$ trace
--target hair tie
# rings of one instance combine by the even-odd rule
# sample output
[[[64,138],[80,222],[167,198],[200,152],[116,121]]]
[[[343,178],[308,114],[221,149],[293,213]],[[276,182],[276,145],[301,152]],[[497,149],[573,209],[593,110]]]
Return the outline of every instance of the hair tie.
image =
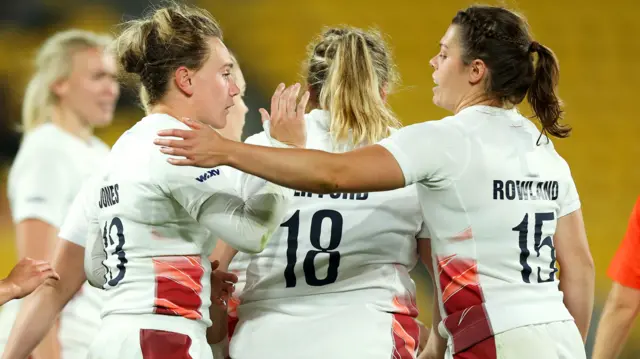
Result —
[[[531,53],[538,52],[540,48],[540,44],[536,41],[532,41],[529,46],[529,50],[527,50]]]

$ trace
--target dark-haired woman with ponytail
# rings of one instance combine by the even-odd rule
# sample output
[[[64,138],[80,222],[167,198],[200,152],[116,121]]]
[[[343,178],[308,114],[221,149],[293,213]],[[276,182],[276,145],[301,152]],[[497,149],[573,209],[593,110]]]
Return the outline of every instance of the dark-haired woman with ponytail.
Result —
[[[204,166],[229,165],[272,182],[303,191],[316,193],[386,191],[417,183],[422,211],[431,236],[430,242],[421,240],[423,260],[430,264],[439,300],[432,335],[421,358],[585,358],[584,342],[590,324],[594,292],[594,267],[585,232],[579,197],[568,165],[555,149],[549,137],[567,138],[571,130],[561,123],[562,107],[556,92],[559,72],[557,60],[550,49],[532,39],[526,21],[515,13],[500,7],[473,6],[457,13],[439,45],[439,53],[429,62],[434,69],[433,103],[453,113],[451,117],[405,127],[374,145],[339,154],[308,150],[255,147],[228,141],[197,123],[190,123],[194,131],[172,130],[161,132],[161,136],[178,136],[184,140],[158,139],[162,152],[185,157],[169,161],[174,164]],[[290,112],[272,114],[271,136],[285,142],[305,124],[301,121],[292,121]],[[517,107],[527,98],[542,129],[519,113]],[[558,274],[557,263],[563,268]]]

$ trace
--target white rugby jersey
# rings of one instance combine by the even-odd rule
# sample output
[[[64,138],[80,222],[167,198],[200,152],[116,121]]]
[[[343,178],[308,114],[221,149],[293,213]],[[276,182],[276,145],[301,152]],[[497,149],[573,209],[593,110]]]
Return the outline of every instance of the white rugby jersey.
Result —
[[[391,152],[401,167],[407,184],[417,183],[423,214],[431,233],[433,260],[439,292],[439,300],[443,321],[440,326],[440,332],[449,336],[454,352],[458,352],[492,335],[521,326],[573,319],[563,303],[563,296],[558,287],[553,239],[558,219],[580,208],[580,201],[568,166],[544,135],[536,146],[540,133],[534,124],[514,110],[509,110],[485,106],[472,106],[442,120],[419,123],[402,129],[379,143]]]
[[[222,168],[207,169],[174,166],[166,162],[167,157],[152,143],[159,130],[174,128],[189,129],[185,125],[168,115],[154,114],[144,118],[121,136],[102,165],[101,171],[86,184],[74,202],[68,217],[61,230],[60,237],[85,247],[85,271],[91,284],[106,290],[108,294],[102,315],[119,314],[159,314],[180,316],[210,324],[208,309],[210,304],[210,263],[207,258],[212,251],[216,238],[220,238],[241,251],[259,252],[263,248],[271,233],[282,220],[288,200],[294,192],[272,184],[261,186],[258,192],[248,194],[246,201],[239,196]]]
[[[322,294],[340,293],[338,297],[341,304],[369,304],[385,311],[417,316],[415,300],[415,285],[409,275],[417,260],[417,238],[429,238],[428,230],[423,224],[415,186],[387,192],[347,194],[337,193],[322,195],[296,191],[290,208],[282,223],[263,252],[238,258],[246,269],[246,280],[241,297],[241,312],[250,311],[254,302],[261,308],[266,300],[277,300],[280,306],[296,302],[296,297],[313,296],[315,306],[330,305],[323,299],[332,300],[337,297]],[[333,152],[337,151],[329,131],[330,121],[329,113],[321,110],[314,110],[305,116],[307,128],[307,148]],[[269,146],[268,135],[263,132],[247,139],[247,143]],[[252,176],[240,174],[241,188],[250,188],[247,182]],[[350,146],[342,146],[340,150],[351,150]]]
[[[50,123],[46,123],[27,133],[24,138],[9,174],[8,183],[8,195],[14,224],[29,219],[38,219],[58,228],[61,226],[67,212],[83,181],[100,166],[101,161],[109,152],[109,147],[94,136],[87,142]],[[64,309],[61,316],[61,324],[59,336],[63,346],[76,344],[88,346],[92,340],[92,333],[96,333],[100,322],[100,311],[102,304],[102,292],[85,283],[81,290]],[[4,306],[0,322],[0,342],[6,342],[5,329],[11,328],[19,307],[19,301]]]

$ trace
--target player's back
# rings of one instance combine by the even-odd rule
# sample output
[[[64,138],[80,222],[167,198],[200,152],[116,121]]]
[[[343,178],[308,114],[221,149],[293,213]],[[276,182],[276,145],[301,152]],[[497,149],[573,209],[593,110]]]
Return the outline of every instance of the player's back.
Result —
[[[417,314],[415,299],[415,286],[409,274],[417,260],[417,238],[429,238],[421,216],[415,186],[388,192],[347,194],[337,193],[323,195],[297,191],[285,220],[274,234],[262,253],[240,257],[246,263],[246,279],[238,312],[240,321],[232,340],[232,356],[239,359],[260,356],[266,358],[295,358],[301,355],[308,358],[389,357],[394,350],[405,351],[410,358],[417,342],[418,329],[414,319]],[[306,115],[307,137],[307,148],[333,152],[350,150],[349,146],[336,147],[329,131],[329,114],[325,111],[315,110]],[[248,143],[268,146],[267,134],[261,133],[247,139]],[[323,335],[323,342],[315,341],[316,335]],[[325,332],[327,327],[335,328],[329,333]],[[245,182],[241,181],[241,187],[246,190]]]
[[[285,221],[274,235],[264,251],[250,257],[242,302],[247,303],[260,300],[296,297],[363,290],[370,290],[352,300],[373,302],[383,293],[392,302],[394,295],[399,295],[406,290],[408,295],[413,296],[413,285],[407,273],[416,263],[416,237],[423,228],[415,186],[399,190],[377,193],[334,193],[325,195],[296,191],[294,200]],[[306,116],[308,137],[307,148],[335,152],[332,138],[328,130],[328,112],[315,110]],[[263,132],[247,140],[248,143],[268,145],[267,136]],[[341,301],[348,302],[347,295],[342,295]],[[317,297],[313,300],[323,300]]]
[[[87,244],[87,251],[92,257],[85,265],[92,283],[105,289],[109,295],[102,314],[163,314],[187,318],[209,323],[210,285],[209,281],[210,265],[207,256],[211,252],[213,244],[210,232],[198,223],[183,206],[174,199],[182,189],[179,181],[186,180],[184,188],[191,182],[215,182],[216,172],[207,176],[208,170],[196,170],[204,175],[201,179],[193,175],[193,169],[172,168],[152,143],[159,129],[185,127],[180,122],[166,115],[152,115],[143,119],[120,137],[105,161],[96,179],[93,196],[98,227],[102,233],[96,233],[95,241]],[[184,178],[175,177],[175,173],[184,173]],[[175,171],[173,176],[167,176],[167,171]]]
[[[562,300],[562,293],[558,290],[553,239],[558,218],[579,209],[580,204],[568,166],[557,153],[549,140],[538,131],[535,125],[515,111],[481,106],[474,106],[444,120],[416,125],[424,127],[424,131],[440,131],[452,135],[444,137],[455,144],[448,146],[446,162],[431,178],[418,184],[424,215],[432,236],[432,249],[434,257],[434,272],[439,273],[438,284],[444,328],[452,335],[456,351],[494,334],[517,327],[572,319]]]

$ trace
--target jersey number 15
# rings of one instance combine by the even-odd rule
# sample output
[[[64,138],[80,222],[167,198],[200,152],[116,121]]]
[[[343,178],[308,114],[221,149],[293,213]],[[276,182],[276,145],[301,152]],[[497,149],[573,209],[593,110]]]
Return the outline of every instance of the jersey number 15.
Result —
[[[556,259],[552,236],[548,236],[542,239],[542,227],[544,222],[555,220],[555,213],[549,212],[547,213],[535,213],[534,238],[534,247],[537,257],[541,255],[540,250],[545,246],[549,247],[551,260],[549,265],[550,273],[546,279],[541,277],[541,268],[537,267],[537,282],[539,283],[555,281],[555,274],[558,270],[555,265]],[[530,283],[530,277],[532,269],[527,260],[530,255],[528,247],[528,236],[529,214],[526,214],[520,224],[511,230],[519,233],[520,261],[522,268],[521,273],[523,282]]]

